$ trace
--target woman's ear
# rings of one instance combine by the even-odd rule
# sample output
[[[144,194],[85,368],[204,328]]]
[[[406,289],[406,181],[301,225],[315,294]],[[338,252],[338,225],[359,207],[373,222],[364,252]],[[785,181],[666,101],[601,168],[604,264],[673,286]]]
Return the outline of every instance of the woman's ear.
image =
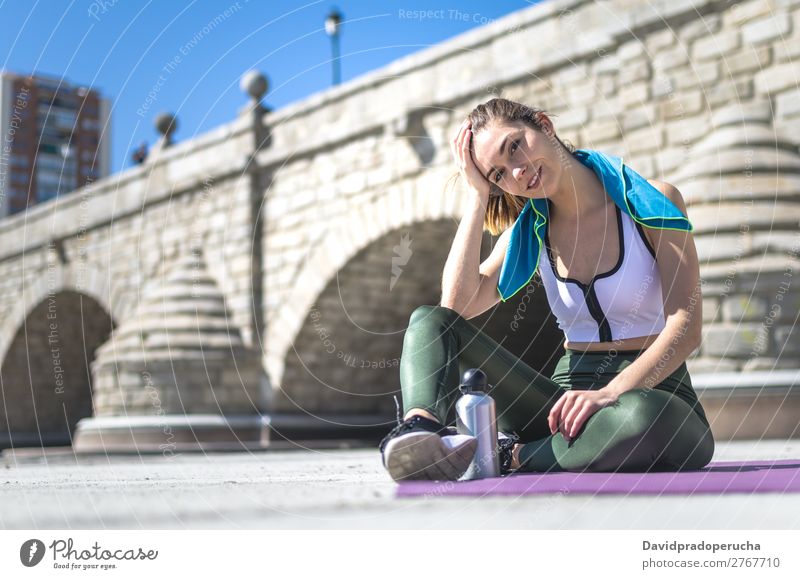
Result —
[[[548,116],[544,112],[540,111],[535,114],[535,117],[545,133],[552,137],[556,133],[552,122]]]

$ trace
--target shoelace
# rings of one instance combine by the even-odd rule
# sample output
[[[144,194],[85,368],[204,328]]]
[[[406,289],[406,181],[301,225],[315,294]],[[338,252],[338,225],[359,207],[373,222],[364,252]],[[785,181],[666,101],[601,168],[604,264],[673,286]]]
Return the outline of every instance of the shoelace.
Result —
[[[405,422],[402,422],[394,427],[381,441],[379,445],[379,450],[382,452],[387,443],[393,438],[413,429],[417,421],[415,416]]]
[[[381,441],[378,448],[382,451],[387,441],[392,437],[398,434],[403,428],[403,421],[401,420],[401,416],[400,407],[397,396],[393,395],[394,400],[396,407],[396,425],[390,431]],[[405,429],[410,428],[410,424],[408,422]]]
[[[399,405],[397,405],[397,424],[384,436],[379,445],[379,450],[383,453],[383,449],[390,439],[414,428],[418,420],[417,416],[412,417],[406,421],[401,421],[400,414]],[[398,397],[394,396],[396,405]]]
[[[418,425],[418,423],[426,419],[419,415],[415,415],[404,421],[400,417],[399,405],[397,405],[398,410],[397,411],[397,425],[380,441],[379,448],[382,453],[385,446],[391,438],[395,437],[412,430]],[[456,430],[442,425],[437,431],[431,431],[442,436],[456,434]],[[395,402],[397,403],[397,399],[395,395]]]
[[[393,395],[396,407],[396,416],[397,424],[399,425],[402,421],[401,422],[400,411],[400,407],[397,396]]]

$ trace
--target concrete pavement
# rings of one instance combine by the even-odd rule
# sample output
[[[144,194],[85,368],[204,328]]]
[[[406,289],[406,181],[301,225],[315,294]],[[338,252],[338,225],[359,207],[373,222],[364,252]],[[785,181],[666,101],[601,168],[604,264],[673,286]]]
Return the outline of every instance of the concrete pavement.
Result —
[[[376,448],[322,449],[269,450],[249,453],[182,453],[168,459],[160,455],[76,456],[68,449],[4,451],[0,490],[0,528],[9,529],[141,529],[276,528],[297,529],[370,528],[477,529],[482,528],[583,529],[800,529],[800,494],[738,494],[693,497],[603,496],[574,495],[488,498],[394,498],[396,486],[383,469]],[[800,441],[762,441],[718,443],[714,460],[800,458]]]

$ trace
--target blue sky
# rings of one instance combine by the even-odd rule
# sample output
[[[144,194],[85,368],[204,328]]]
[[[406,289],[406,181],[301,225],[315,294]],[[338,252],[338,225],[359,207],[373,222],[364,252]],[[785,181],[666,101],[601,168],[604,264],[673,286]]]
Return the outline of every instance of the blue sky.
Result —
[[[535,3],[530,0],[457,1],[344,0],[333,1],[199,0],[171,1],[143,0],[0,0],[0,68],[24,74],[33,73],[65,78],[70,83],[95,87],[112,101],[112,172],[131,166],[130,151],[142,141],[155,142],[154,116],[161,111],[177,112],[180,121],[175,139],[183,141],[232,119],[247,99],[238,87],[242,73],[254,67],[268,75],[271,88],[263,102],[274,110],[331,86],[331,42],[324,29],[324,19],[334,6],[345,16],[341,34],[341,73],[343,82]]]

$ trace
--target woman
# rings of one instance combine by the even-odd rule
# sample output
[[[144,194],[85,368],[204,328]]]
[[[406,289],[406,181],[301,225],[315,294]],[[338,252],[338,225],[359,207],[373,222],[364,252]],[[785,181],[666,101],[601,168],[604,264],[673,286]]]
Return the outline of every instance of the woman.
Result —
[[[384,463],[394,479],[458,479],[466,470],[475,452],[475,439],[445,427],[457,399],[459,378],[464,369],[478,366],[488,374],[497,406],[499,431],[510,434],[499,442],[505,471],[635,471],[700,469],[711,460],[715,442],[684,362],[701,342],[701,298],[698,261],[685,206],[679,190],[667,183],[645,179],[616,158],[591,150],[576,150],[562,142],[545,112],[497,97],[473,109],[452,141],[452,152],[470,194],[469,209],[461,221],[444,269],[441,306],[422,306],[413,312],[404,340],[400,369],[404,418],[380,443]],[[550,379],[535,371],[468,321],[527,286],[535,272],[539,273],[549,304],[565,336],[565,350]],[[501,235],[489,258],[479,264],[482,230]]]

